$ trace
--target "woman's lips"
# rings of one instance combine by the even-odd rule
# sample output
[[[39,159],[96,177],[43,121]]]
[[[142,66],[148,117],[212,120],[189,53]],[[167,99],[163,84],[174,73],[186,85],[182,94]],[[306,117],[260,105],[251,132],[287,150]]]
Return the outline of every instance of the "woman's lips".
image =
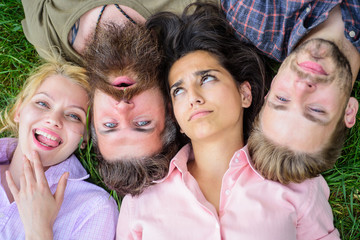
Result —
[[[188,120],[189,121],[198,119],[203,117],[211,113],[213,111],[205,110],[199,110],[194,112],[193,112]]]
[[[62,143],[62,139],[54,132],[46,129],[34,129],[33,132],[33,137],[36,145],[40,148],[44,150],[51,150],[57,147]]]

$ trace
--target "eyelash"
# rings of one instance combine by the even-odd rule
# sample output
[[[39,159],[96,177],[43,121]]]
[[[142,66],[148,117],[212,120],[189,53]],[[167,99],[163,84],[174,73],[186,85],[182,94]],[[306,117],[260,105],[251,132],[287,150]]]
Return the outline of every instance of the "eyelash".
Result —
[[[277,99],[282,102],[288,102],[289,100],[285,98],[280,96],[276,96]]]
[[[107,128],[110,128],[111,129],[116,127],[117,125],[118,124],[114,123],[108,122],[110,123],[106,123],[103,125]],[[107,126],[111,124],[114,126]]]
[[[67,114],[66,116],[71,118],[71,119],[75,121],[80,122],[82,121],[82,118],[78,115],[74,113],[69,113],[71,114]],[[44,101],[36,101],[35,104],[42,108],[50,109],[50,107],[48,103]]]
[[[147,126],[152,122],[150,121],[137,121],[139,122],[134,122],[134,125],[137,127],[143,127]],[[146,124],[141,124],[141,123],[145,123]]]
[[[49,106],[46,102],[42,101],[37,101],[36,104],[41,107],[48,108],[49,108]]]
[[[175,97],[177,96],[179,91],[184,89],[181,88],[179,87],[175,89],[172,91],[172,96]]]
[[[201,76],[201,82],[200,80],[201,85],[202,85],[207,82],[208,78],[213,78],[208,81],[212,81],[216,80],[216,77],[210,74],[206,73],[206,74]],[[184,90],[180,87],[177,88],[172,91],[172,96],[175,97],[179,95],[178,91],[179,92],[180,90]]]
[[[310,111],[321,114],[322,114],[326,113],[322,110],[314,108],[309,108]]]
[[[76,114],[72,114],[74,113],[67,115],[71,118],[72,118],[77,121],[81,122],[81,117]]]
[[[208,81],[211,81],[216,80],[216,77],[212,75],[207,73],[208,74],[203,75],[201,78],[201,84],[204,84],[204,81],[206,84],[206,80],[209,78],[214,78]]]

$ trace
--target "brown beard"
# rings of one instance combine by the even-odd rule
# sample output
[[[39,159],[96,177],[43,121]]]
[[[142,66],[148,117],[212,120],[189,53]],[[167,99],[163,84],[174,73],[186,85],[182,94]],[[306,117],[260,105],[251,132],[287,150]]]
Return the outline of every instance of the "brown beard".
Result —
[[[156,82],[151,82],[149,83],[140,81],[136,81],[136,84],[130,87],[127,87],[125,91],[121,89],[119,89],[111,85],[108,81],[100,79],[98,80],[93,82],[92,89],[93,94],[96,89],[97,89],[105,93],[115,99],[119,101],[124,100],[128,100],[144,91],[152,88],[157,87]]]
[[[321,39],[311,39],[306,41],[296,48],[289,56],[284,62],[283,64],[290,64],[290,68],[303,78],[307,78],[311,79],[313,83],[332,83],[334,80],[338,85],[344,92],[347,96],[351,93],[352,87],[352,74],[349,62],[347,58],[333,42],[327,40]],[[322,46],[320,45],[325,45],[329,50],[324,54],[322,54],[322,57],[328,57],[332,60],[334,64],[334,68],[336,69],[336,73],[331,76],[321,77],[322,76],[313,77],[309,74],[302,71],[297,67],[296,60],[296,54],[303,52],[313,52],[309,55],[316,57],[317,51]]]
[[[118,100],[124,99],[129,99],[145,90],[158,86],[162,87],[164,81],[160,81],[159,73],[162,68],[162,53],[158,46],[157,39],[143,26],[135,25],[130,23],[123,26],[111,23],[101,26],[95,35],[92,41],[87,48],[85,52],[84,57],[89,76],[89,81],[94,93],[95,89],[98,89]],[[136,85],[127,88],[125,92],[112,86],[110,83],[111,77],[117,77],[119,76],[128,76],[136,81]]]

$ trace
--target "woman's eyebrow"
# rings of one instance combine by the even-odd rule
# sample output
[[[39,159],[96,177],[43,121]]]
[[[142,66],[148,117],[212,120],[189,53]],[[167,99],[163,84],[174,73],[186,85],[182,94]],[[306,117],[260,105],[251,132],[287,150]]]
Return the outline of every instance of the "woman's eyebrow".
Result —
[[[173,84],[170,88],[170,90],[173,88],[180,86],[183,82],[183,80],[181,79],[179,80]]]

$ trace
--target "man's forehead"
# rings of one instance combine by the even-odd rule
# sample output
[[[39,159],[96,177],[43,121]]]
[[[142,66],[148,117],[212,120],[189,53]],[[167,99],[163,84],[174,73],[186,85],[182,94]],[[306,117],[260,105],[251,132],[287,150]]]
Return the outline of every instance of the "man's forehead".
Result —
[[[289,112],[280,110],[279,112],[268,106],[262,109],[259,117],[261,130],[262,130],[265,136],[275,143],[289,148],[296,151],[303,152],[314,152],[323,146],[323,143],[327,142],[333,130],[334,126],[332,125],[324,126],[310,121],[304,117],[295,116]]]

